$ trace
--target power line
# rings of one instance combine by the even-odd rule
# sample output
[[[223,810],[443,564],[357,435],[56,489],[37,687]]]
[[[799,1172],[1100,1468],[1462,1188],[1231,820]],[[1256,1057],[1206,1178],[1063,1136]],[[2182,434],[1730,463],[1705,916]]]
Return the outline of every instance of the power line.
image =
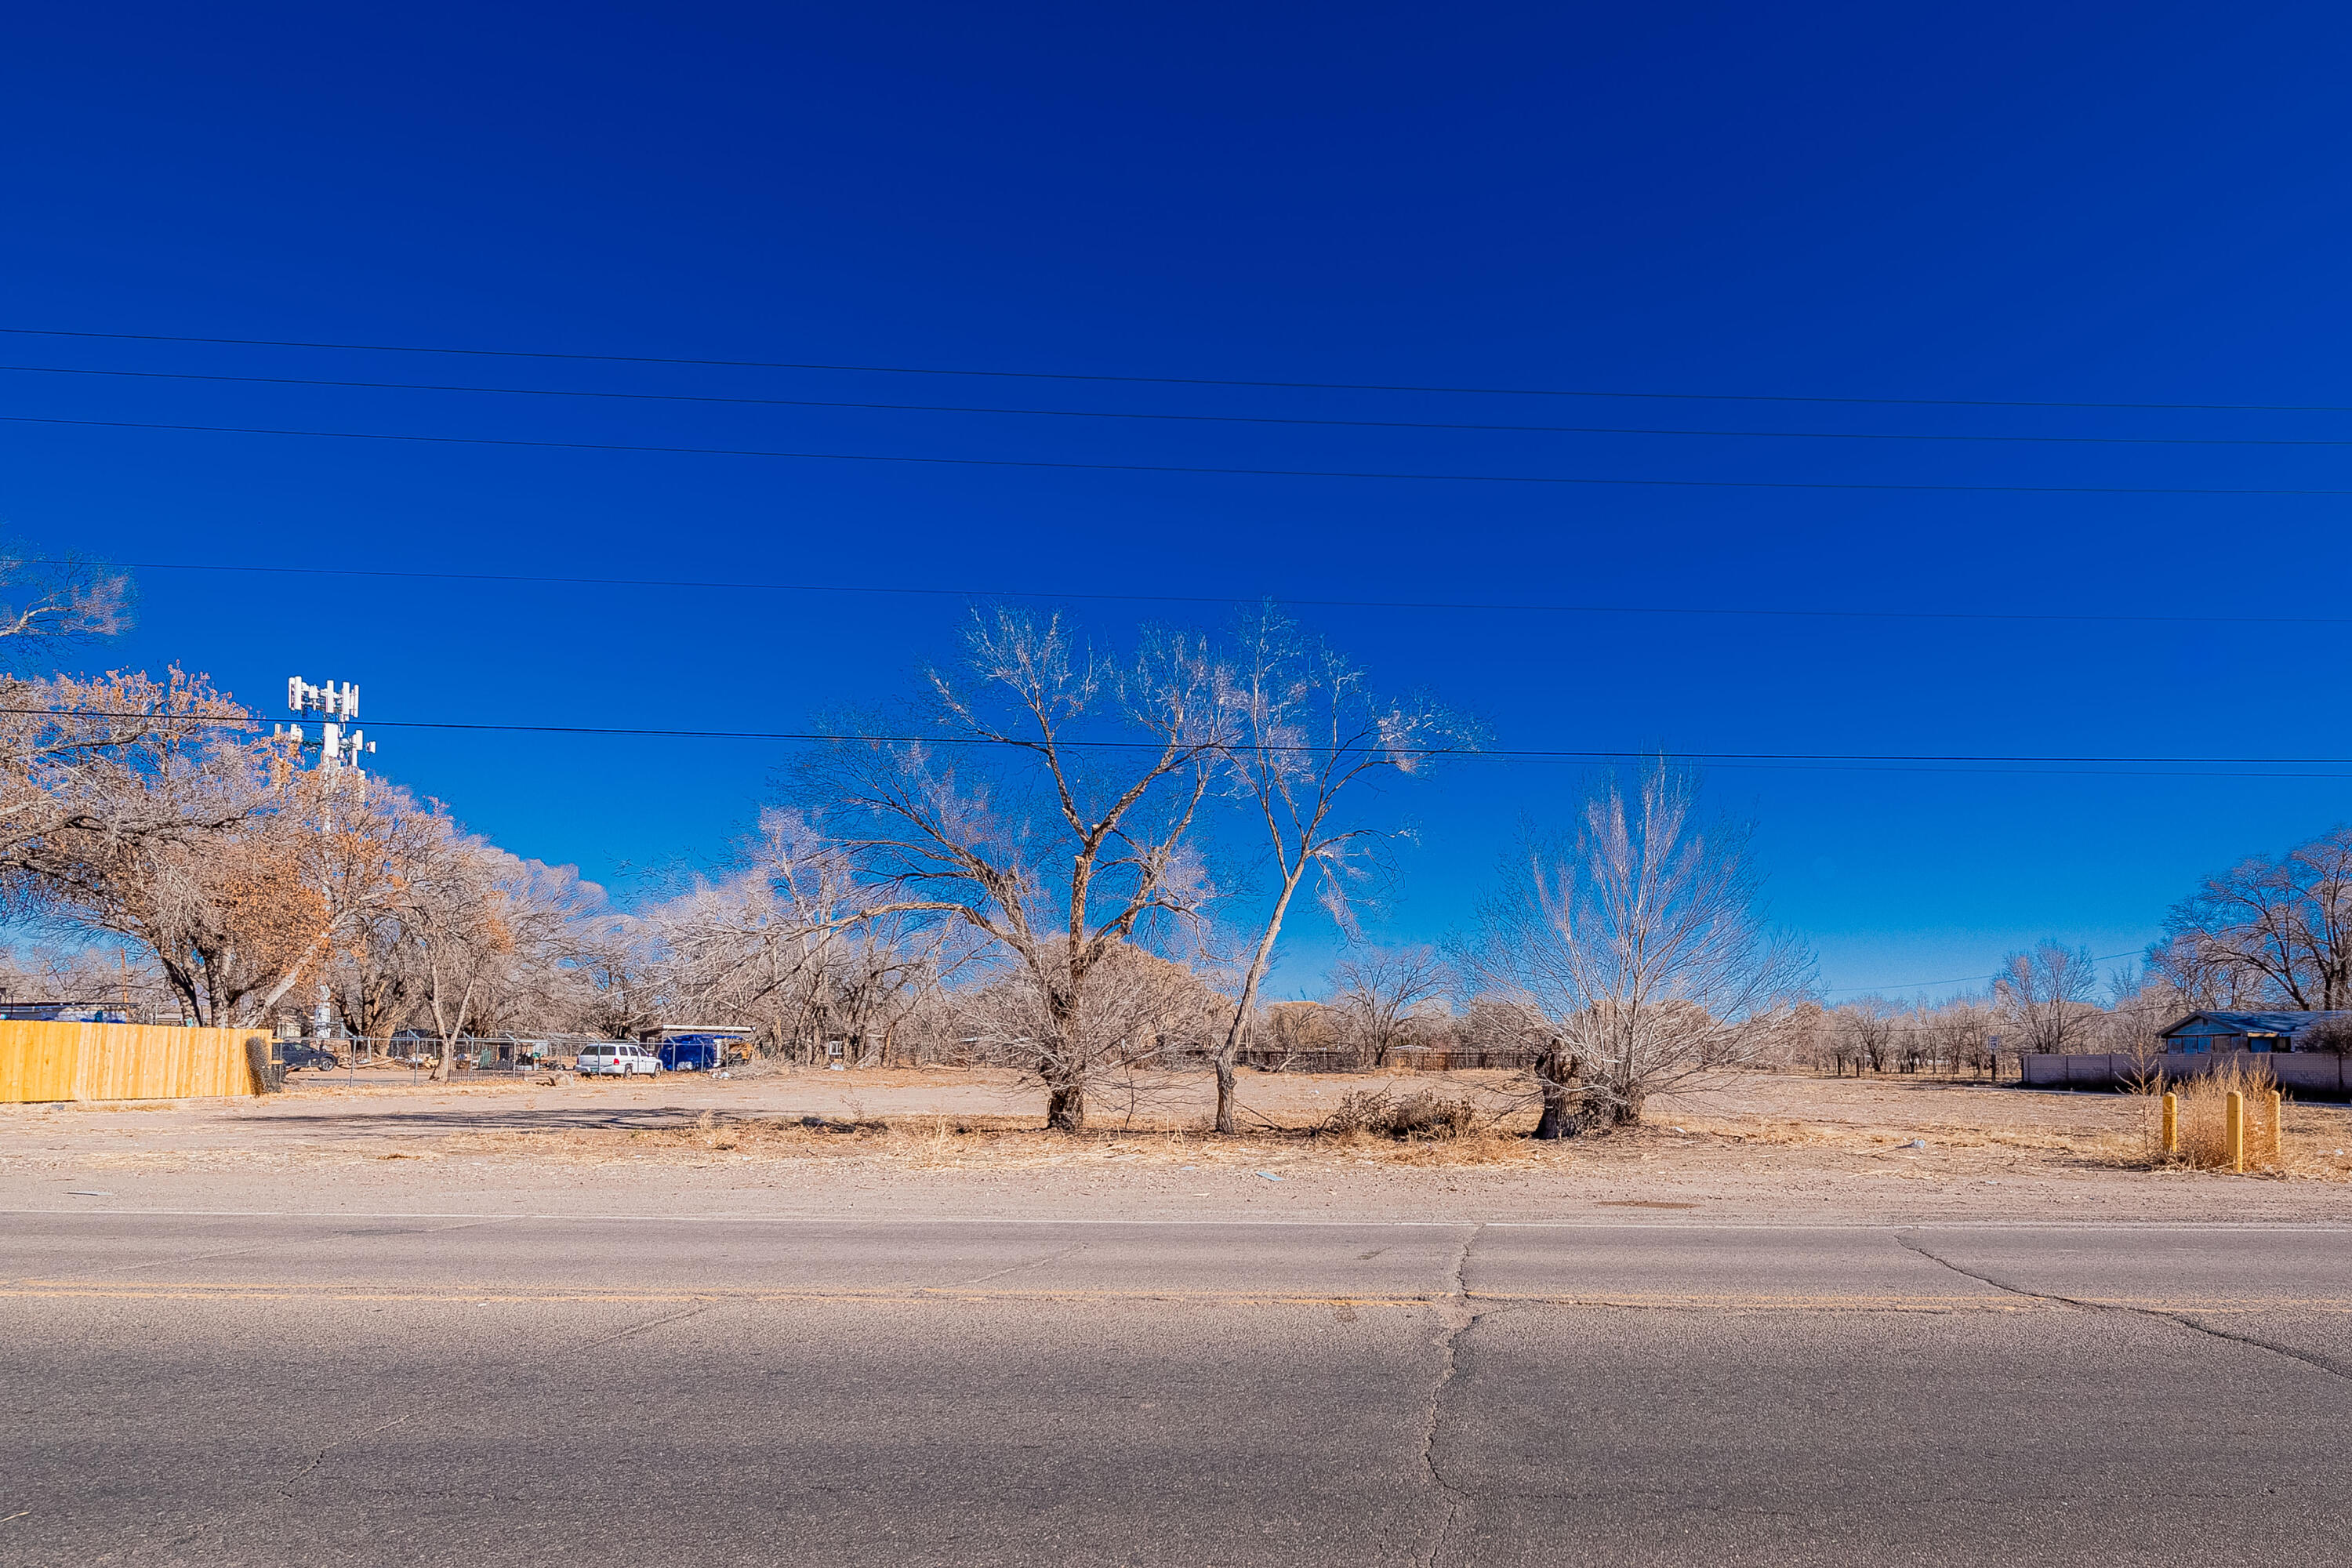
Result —
[[[891,465],[1215,476],[1481,483],[1536,486],[1943,493],[2333,498],[2352,496],[2352,489],[2316,488],[2074,486],[1578,477],[1412,471],[1337,470],[845,453],[446,436],[420,434],[234,426],[0,415],[0,422],[38,426],[306,437],[342,440],[555,450],[731,457]]]
[[[1237,605],[1270,600],[1283,607],[1512,613],[1872,620],[2174,625],[2181,615],[2092,615],[2054,613],[1641,605],[1489,601],[1429,601],[1303,598],[1276,595],[1197,595],[1131,594],[1024,588],[968,588],[886,584],[798,584],[750,581],[594,577],[510,573],[473,573],[211,563],[125,561],[77,563],[141,570],[581,587],[945,597],[978,600],[1006,598],[1187,605]],[[2264,616],[2264,625],[2352,625],[2352,617]],[[31,564],[68,564],[62,558],[28,556],[16,558]]]
[[[926,413],[1174,423],[1456,432],[1932,443],[2333,448],[2352,447],[2352,438],[2206,437],[1874,432],[1542,425],[1362,419],[890,403],[641,392],[264,376],[0,363],[2,373],[279,386],[456,393],[572,399],[858,411]]]
[[[1721,752],[1675,751],[1665,754],[1673,761],[1729,765],[1798,764],[1834,769],[1980,764],[1990,765],[2129,767],[2321,767],[2352,769],[2352,757],[2232,757],[1924,753],[1918,754]],[[449,731],[678,740],[721,740],[835,745],[919,745],[1041,750],[1043,742],[1010,737],[888,733],[682,729],[642,726],[599,726],[378,719],[371,721],[379,726]],[[1657,751],[1464,747],[1394,748],[1394,754],[1433,760],[1445,759],[1590,763],[1652,760],[1660,755]],[[62,718],[134,719],[216,728],[243,728],[259,721],[122,710],[0,707],[0,713]],[[1164,742],[1056,739],[1055,746],[1069,751],[1161,752]],[[2352,773],[2241,775],[2196,773],[2177,776],[2352,777]],[[1302,745],[1266,747],[1278,752],[1312,752],[1318,747]]]
[[[1139,384],[1513,396],[1892,406],[2310,413],[2352,413],[2352,405],[1843,396],[1575,389],[1436,384],[1266,380],[935,367],[814,362],[790,362],[247,338],[0,327],[0,332],[69,339],[641,364]]]

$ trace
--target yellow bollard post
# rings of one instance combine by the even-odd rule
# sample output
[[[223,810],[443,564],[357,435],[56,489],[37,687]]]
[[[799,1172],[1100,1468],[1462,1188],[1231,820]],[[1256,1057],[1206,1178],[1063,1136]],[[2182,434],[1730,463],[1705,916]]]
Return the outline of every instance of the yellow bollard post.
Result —
[[[2162,1096],[2161,1111],[2161,1152],[2168,1156],[2176,1153],[2179,1148],[2179,1096],[2173,1092],[2167,1092]]]
[[[2269,1150],[2272,1164],[2276,1165],[2283,1162],[2283,1096],[2280,1090],[2274,1088],[2268,1092]]]
[[[2244,1096],[2240,1090],[2228,1091],[2225,1101],[2224,1150],[2228,1167],[2238,1173],[2245,1170],[2244,1131]]]

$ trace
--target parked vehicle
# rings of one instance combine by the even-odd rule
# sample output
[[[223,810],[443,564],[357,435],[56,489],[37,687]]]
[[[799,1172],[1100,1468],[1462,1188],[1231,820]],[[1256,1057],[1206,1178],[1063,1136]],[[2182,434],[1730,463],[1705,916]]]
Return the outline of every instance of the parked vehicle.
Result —
[[[278,1048],[280,1063],[289,1072],[307,1068],[324,1070],[339,1068],[341,1064],[332,1053],[299,1041],[282,1042]]]
[[[636,1045],[624,1042],[601,1042],[582,1047],[577,1058],[576,1069],[582,1076],[629,1076],[659,1074],[663,1066],[656,1055]]]

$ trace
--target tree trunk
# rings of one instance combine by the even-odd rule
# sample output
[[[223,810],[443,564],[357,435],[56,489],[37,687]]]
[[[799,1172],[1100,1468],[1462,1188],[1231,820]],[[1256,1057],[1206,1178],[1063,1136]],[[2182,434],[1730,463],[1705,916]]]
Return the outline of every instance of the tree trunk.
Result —
[[[1546,1053],[1538,1068],[1542,1097],[1542,1110],[1534,1138],[1551,1142],[1581,1134],[1586,1123],[1580,1108],[1581,1095],[1576,1087],[1580,1070],[1572,1053],[1557,1047]]]
[[[1309,864],[1313,850],[1311,824],[1307,840],[1296,860],[1286,870],[1284,884],[1248,968],[1233,1019],[1216,1057],[1217,1101],[1214,1130],[1220,1136],[1237,1133],[1237,1098],[1235,1087],[1235,1056],[1264,977],[1266,973],[1291,900]],[[1321,823],[1322,813],[1317,812],[1315,825]]]
[[[1049,1130],[1062,1131],[1083,1131],[1086,1117],[1085,1085],[1082,1076],[1055,1079],[1049,1079],[1047,1117]]]

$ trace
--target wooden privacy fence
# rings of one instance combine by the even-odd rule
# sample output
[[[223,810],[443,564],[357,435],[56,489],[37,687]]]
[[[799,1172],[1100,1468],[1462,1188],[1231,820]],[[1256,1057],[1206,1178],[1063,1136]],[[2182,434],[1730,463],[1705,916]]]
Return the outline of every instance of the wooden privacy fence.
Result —
[[[40,1022],[0,1022],[0,1102],[72,1101],[257,1095],[264,1090],[246,1042],[266,1038],[253,1030]]]
[[[1391,1052],[1386,1062],[1376,1067],[1367,1056],[1352,1050],[1306,1049],[1291,1051],[1267,1047],[1245,1047],[1236,1052],[1236,1064],[1269,1072],[1334,1073],[1406,1072],[1443,1072],[1469,1069],[1526,1069],[1536,1066],[1538,1053],[1524,1048],[1397,1049]]]

